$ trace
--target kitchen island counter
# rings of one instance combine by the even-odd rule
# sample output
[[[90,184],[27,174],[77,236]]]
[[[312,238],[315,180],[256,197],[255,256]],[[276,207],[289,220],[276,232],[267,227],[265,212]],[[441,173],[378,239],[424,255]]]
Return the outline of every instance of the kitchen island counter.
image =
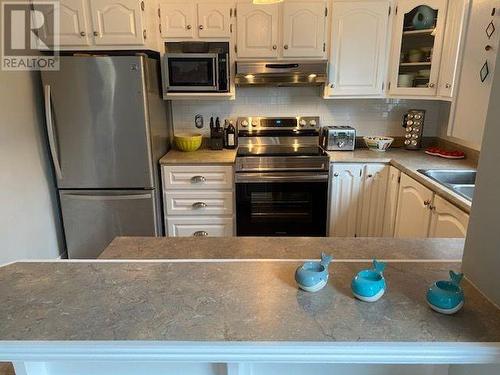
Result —
[[[406,239],[384,238],[350,238],[316,237],[212,237],[205,238],[189,237],[117,237],[111,243],[100,255],[99,259],[246,259],[310,259],[319,258],[321,252],[332,254],[335,260],[365,260],[375,258],[379,259],[408,260],[429,260],[460,261],[462,257],[465,239]]]

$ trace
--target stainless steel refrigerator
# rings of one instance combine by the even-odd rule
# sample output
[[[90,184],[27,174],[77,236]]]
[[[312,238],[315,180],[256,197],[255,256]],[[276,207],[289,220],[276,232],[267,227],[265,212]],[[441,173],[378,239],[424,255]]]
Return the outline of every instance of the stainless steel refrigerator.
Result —
[[[171,128],[169,102],[162,101],[158,60],[142,56],[62,56],[59,71],[42,71],[47,133],[59,193],[62,216],[69,258],[96,258],[114,237],[121,235],[134,236],[159,236],[163,234],[160,179],[158,159],[169,150]]]

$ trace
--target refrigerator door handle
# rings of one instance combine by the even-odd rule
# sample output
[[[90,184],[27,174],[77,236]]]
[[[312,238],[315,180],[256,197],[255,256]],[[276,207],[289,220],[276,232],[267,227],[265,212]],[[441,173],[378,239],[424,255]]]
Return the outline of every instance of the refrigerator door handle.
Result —
[[[152,193],[136,194],[126,194],[122,195],[116,194],[107,194],[95,195],[91,193],[90,194],[82,193],[65,193],[64,196],[70,198],[82,200],[127,200],[148,199],[152,199]]]
[[[51,155],[54,166],[55,171],[58,179],[62,179],[62,172],[58,156],[57,145],[55,137],[54,127],[52,115],[51,100],[51,89],[50,85],[44,85],[44,93],[45,109],[46,123],[49,145]]]

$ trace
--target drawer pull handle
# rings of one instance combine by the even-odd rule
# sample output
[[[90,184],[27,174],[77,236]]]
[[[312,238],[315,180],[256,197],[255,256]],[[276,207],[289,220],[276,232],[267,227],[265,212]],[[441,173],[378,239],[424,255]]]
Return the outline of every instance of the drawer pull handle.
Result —
[[[193,233],[193,236],[196,237],[207,237],[208,235],[209,234],[205,231],[197,231]]]
[[[203,176],[194,176],[191,178],[191,182],[194,183],[201,183],[206,182],[206,178]]]
[[[208,207],[206,206],[208,205],[204,202],[196,202],[192,204],[192,207],[195,209],[199,209]]]

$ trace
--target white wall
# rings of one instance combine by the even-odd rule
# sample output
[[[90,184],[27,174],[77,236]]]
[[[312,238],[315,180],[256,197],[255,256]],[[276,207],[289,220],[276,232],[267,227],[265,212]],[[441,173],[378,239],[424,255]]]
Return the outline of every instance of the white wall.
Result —
[[[359,135],[382,135],[403,136],[403,129],[401,125],[402,115],[409,109],[423,109],[427,110],[424,134],[428,136],[438,136],[440,126],[439,119],[440,103],[436,101],[386,99],[340,99],[326,100],[321,97],[319,87],[278,87],[274,88],[264,87],[246,87],[237,89],[235,101],[173,101],[173,118],[175,131],[194,130],[194,115],[199,114],[204,116],[206,126],[202,130],[203,134],[208,135],[209,131],[208,123],[210,116],[218,116],[222,118],[235,118],[239,116],[278,116],[319,115],[322,125],[350,125],[356,128]]]
[[[29,72],[10,72],[0,71],[0,264],[20,259],[37,258],[57,258],[63,247],[55,200],[55,191],[43,131],[44,127],[41,92],[38,74]]]
[[[500,128],[499,124],[500,114],[500,70],[496,70],[489,105],[476,182],[476,189],[473,203],[463,259],[463,269],[466,276],[486,295],[500,307],[500,278],[499,274],[500,264],[500,237],[499,233],[500,197],[500,148],[498,143],[500,139]],[[497,57],[497,64],[500,64],[500,53]]]

